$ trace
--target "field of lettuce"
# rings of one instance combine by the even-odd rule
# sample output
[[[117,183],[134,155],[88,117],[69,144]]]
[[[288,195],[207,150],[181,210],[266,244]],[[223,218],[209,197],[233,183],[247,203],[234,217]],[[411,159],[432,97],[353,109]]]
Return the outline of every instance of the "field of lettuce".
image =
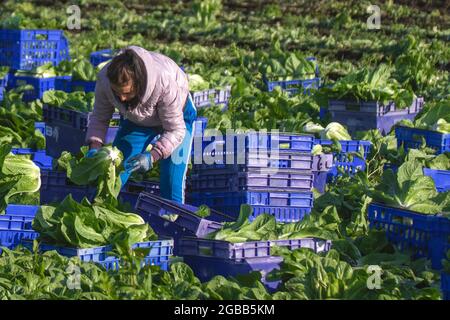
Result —
[[[51,63],[20,69],[4,64],[0,49],[0,300],[28,299],[275,300],[343,299],[348,300],[447,300],[450,296],[450,18],[447,8],[438,1],[378,1],[381,17],[379,29],[368,28],[370,1],[267,1],[245,0],[144,1],[86,0],[62,1],[27,1],[5,0],[0,5],[0,36],[7,29],[62,29],[68,41],[70,59],[55,65]],[[56,108],[86,113],[92,111],[96,94],[86,87],[95,83],[97,72],[106,64],[92,65],[90,53],[105,49],[117,50],[128,45],[136,45],[167,55],[179,64],[189,76],[190,92],[232,89],[225,107],[216,103],[198,109],[198,117],[207,118],[207,128],[222,131],[277,130],[311,137],[310,158],[333,154],[334,174],[322,189],[310,189],[314,203],[302,219],[286,222],[267,212],[254,217],[252,204],[242,204],[239,214],[221,215],[201,201],[188,215],[194,221],[224,222],[219,227],[196,238],[195,231],[189,239],[167,239],[158,234],[139,204],[135,207],[125,201],[119,175],[123,168],[121,151],[107,144],[93,158],[86,158],[87,146],[73,152],[70,145],[44,169],[37,163],[35,151],[49,149],[48,130],[37,130],[34,123],[45,122],[45,114]],[[262,246],[270,252],[260,261],[276,261],[277,267],[265,272],[253,267],[236,275],[219,274],[203,279],[195,269],[212,261],[224,265],[218,257],[195,259],[184,251],[196,241],[201,250],[212,243],[233,252],[229,268],[242,267],[250,260],[236,258],[237,252],[250,253],[250,246]],[[69,194],[60,199],[44,200],[44,170],[60,175],[83,196]],[[59,88],[56,84],[36,97],[31,86],[16,79],[60,79],[71,77],[72,84],[81,83],[84,90]],[[377,113],[372,121],[361,120],[362,102],[375,102],[388,107]],[[103,264],[81,261],[80,251],[103,247]],[[145,175],[133,175],[133,183],[154,182],[160,177],[157,167]],[[180,216],[166,209],[173,205],[158,199],[166,223],[175,223]],[[360,108],[347,113],[339,111],[333,101],[355,101]],[[293,90],[276,86],[269,91],[268,82],[302,80]],[[11,213],[17,205],[37,208],[31,218]],[[354,141],[368,141],[369,149],[346,150]],[[67,27],[78,18],[72,4],[80,9],[80,29]],[[190,165],[188,180],[194,182],[195,166]],[[346,170],[343,163],[357,163],[358,169]],[[302,239],[323,248],[298,245]],[[15,80],[2,88],[1,80],[7,77]],[[413,138],[400,138],[401,132],[413,132]],[[379,219],[390,219],[388,227],[381,226]],[[390,115],[396,113],[395,122],[387,124]],[[363,123],[354,126],[353,117]],[[23,156],[19,150],[33,150]],[[147,204],[145,197],[137,203]],[[155,243],[160,251],[154,255]],[[54,251],[58,247],[72,250]]]

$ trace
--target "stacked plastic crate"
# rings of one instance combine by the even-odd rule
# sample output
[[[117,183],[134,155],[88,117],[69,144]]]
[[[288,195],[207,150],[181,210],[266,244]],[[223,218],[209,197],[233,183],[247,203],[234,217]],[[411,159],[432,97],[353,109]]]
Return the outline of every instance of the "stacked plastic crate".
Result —
[[[408,107],[403,109],[396,107],[394,102],[384,104],[378,101],[358,101],[336,100],[330,100],[327,109],[321,109],[321,118],[330,116],[332,121],[341,123],[346,126],[351,135],[358,131],[364,131],[372,129],[378,129],[384,135],[388,134],[398,121],[409,119],[407,120],[413,120],[423,107],[424,103],[424,99],[420,97],[414,99],[412,104]]]
[[[67,151],[76,153],[84,143],[86,133],[89,119],[90,113],[86,112],[77,111],[46,105],[43,106],[43,116],[45,123],[46,149],[48,155],[56,158],[59,157],[62,151]],[[111,143],[115,137],[118,127],[116,126],[110,126],[107,132],[105,143]],[[113,114],[113,120],[119,120],[120,116],[117,114]]]
[[[311,152],[315,140],[312,136],[298,134],[254,132],[250,133],[229,135],[225,139],[217,139],[209,144],[203,140],[202,151],[194,154],[192,170],[189,179],[189,187],[188,200],[192,204],[198,206],[204,204],[214,209],[235,217],[239,215],[241,204],[250,204],[253,209],[251,220],[263,213],[273,214],[279,222],[293,222],[302,220],[304,216],[310,213],[313,203],[313,195],[311,191],[313,184],[313,175],[312,171],[313,159]]]
[[[23,70],[27,71],[47,63],[58,64],[64,60],[70,60],[68,43],[64,35],[62,30],[14,30],[0,29],[0,65],[11,67],[11,72],[8,81],[8,89],[12,89],[24,85],[32,85],[34,89],[25,91],[23,97],[24,101],[31,101],[43,97],[43,92],[55,89],[55,77],[48,77],[44,78],[27,75],[15,76],[16,70]]]
[[[181,257],[193,270],[196,276],[202,281],[207,281],[216,275],[233,276],[247,274],[253,271],[262,272],[262,281],[270,291],[277,288],[279,281],[271,281],[266,278],[266,274],[275,269],[279,268],[284,258],[272,255],[272,248],[276,246],[286,247],[290,249],[307,248],[317,253],[329,251],[332,242],[323,240],[311,238],[280,240],[268,240],[233,243],[221,240],[207,239],[208,234],[221,229],[224,222],[234,221],[236,218],[211,209],[209,215],[205,218],[196,214],[199,208],[190,205],[177,203],[157,196],[143,192],[139,196],[136,206],[136,210],[153,229],[158,235],[172,237],[174,241],[174,254]]]

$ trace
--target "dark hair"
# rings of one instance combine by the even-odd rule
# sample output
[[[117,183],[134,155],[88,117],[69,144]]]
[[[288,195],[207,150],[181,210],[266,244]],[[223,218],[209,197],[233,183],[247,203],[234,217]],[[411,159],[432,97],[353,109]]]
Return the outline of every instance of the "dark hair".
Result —
[[[145,94],[147,83],[147,72],[143,61],[133,49],[125,49],[122,53],[114,57],[108,67],[107,76],[111,83],[117,86],[122,86],[131,80],[136,94],[134,98],[128,102],[130,108],[135,108],[141,101]]]

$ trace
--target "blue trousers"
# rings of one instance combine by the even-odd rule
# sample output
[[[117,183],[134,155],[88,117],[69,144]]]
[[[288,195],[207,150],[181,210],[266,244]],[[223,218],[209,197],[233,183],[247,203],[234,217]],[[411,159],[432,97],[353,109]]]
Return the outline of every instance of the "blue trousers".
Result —
[[[160,160],[160,191],[163,198],[181,203],[184,203],[185,199],[184,189],[187,169],[191,152],[194,122],[197,117],[197,111],[189,94],[184,110],[184,119],[186,127],[186,134],[181,144],[177,147],[169,158]],[[112,146],[117,147],[123,154],[125,161],[134,156],[145,151],[150,143],[155,139],[155,137],[163,132],[162,127],[143,127],[123,118],[120,122],[120,126]],[[123,172],[120,177],[123,187],[130,177],[129,172]]]

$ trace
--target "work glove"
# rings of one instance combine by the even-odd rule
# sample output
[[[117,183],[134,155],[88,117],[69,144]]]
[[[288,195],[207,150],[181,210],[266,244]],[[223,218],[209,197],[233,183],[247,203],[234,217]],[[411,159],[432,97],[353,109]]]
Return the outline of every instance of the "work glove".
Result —
[[[136,171],[142,173],[144,173],[152,169],[153,165],[153,160],[150,152],[145,152],[136,155],[127,160],[125,164],[125,169],[129,172],[131,173]]]
[[[85,156],[87,158],[91,158],[97,153],[98,149],[93,148],[89,150]]]

